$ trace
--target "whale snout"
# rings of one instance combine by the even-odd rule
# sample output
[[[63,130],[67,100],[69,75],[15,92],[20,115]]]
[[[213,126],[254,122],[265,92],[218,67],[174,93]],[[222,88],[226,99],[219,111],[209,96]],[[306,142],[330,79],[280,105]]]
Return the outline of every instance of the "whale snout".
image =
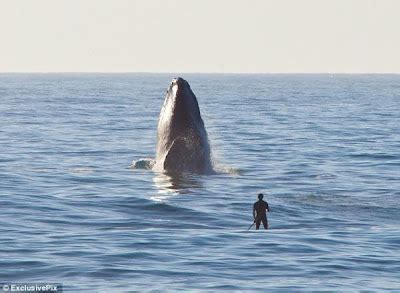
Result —
[[[179,89],[185,88],[190,86],[189,85],[188,82],[184,79],[180,77],[175,77],[177,78],[173,78],[170,85],[171,88],[175,86]]]
[[[183,84],[187,83],[185,79],[184,81],[184,79],[180,77],[175,77],[177,78],[173,78],[172,81],[173,84],[177,84],[179,87],[179,85],[183,85]]]
[[[191,92],[190,86],[188,82],[184,79],[180,77],[175,77],[177,78],[173,78],[168,89],[167,88],[167,92],[174,101],[177,102],[177,101],[187,97],[188,92]]]

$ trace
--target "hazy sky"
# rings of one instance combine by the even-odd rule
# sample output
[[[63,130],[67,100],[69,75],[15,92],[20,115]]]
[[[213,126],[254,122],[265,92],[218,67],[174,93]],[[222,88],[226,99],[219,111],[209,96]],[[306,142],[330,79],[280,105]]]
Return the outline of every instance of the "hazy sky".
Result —
[[[240,72],[400,72],[400,0],[247,0],[47,0],[0,0],[0,72],[22,71],[57,72]]]

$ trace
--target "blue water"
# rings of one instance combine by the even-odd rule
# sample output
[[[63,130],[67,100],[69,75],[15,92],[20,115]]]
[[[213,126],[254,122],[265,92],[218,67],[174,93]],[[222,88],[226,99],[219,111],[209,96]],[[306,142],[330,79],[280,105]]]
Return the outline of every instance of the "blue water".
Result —
[[[185,75],[197,97],[209,137],[218,174],[210,176],[185,176],[173,178],[147,170],[128,168],[133,160],[154,157],[157,121],[166,90],[174,74],[0,74],[0,282],[62,282],[66,291],[76,292],[175,291],[253,291],[257,290],[306,291],[400,290],[400,75]],[[270,230],[246,231],[252,222],[252,206],[258,192],[264,192],[272,211],[269,215]]]

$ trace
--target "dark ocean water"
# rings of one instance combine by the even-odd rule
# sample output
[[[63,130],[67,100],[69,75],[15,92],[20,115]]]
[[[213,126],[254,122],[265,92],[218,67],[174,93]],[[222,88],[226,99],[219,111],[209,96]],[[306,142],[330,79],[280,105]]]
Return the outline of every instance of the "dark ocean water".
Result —
[[[219,174],[210,176],[185,176],[173,178],[147,170],[129,169],[132,160],[154,157],[157,119],[168,85],[175,74],[0,74],[0,282],[62,282],[66,291],[77,292],[172,291],[254,291],[259,290],[304,291],[400,290],[400,75],[184,75],[197,96]],[[269,215],[270,231],[246,231],[252,222],[252,206],[258,192],[264,192],[272,210]]]

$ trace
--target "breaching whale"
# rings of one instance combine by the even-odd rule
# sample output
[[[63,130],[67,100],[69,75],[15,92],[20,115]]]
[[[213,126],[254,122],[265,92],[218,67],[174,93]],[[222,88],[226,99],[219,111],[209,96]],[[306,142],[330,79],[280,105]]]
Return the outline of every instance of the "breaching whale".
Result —
[[[169,173],[188,173],[207,174],[213,172],[209,143],[206,130],[204,126],[196,96],[191,89],[189,83],[182,78],[178,77],[173,79],[167,91],[163,105],[159,116],[157,132],[157,150],[155,162],[153,170]]]

